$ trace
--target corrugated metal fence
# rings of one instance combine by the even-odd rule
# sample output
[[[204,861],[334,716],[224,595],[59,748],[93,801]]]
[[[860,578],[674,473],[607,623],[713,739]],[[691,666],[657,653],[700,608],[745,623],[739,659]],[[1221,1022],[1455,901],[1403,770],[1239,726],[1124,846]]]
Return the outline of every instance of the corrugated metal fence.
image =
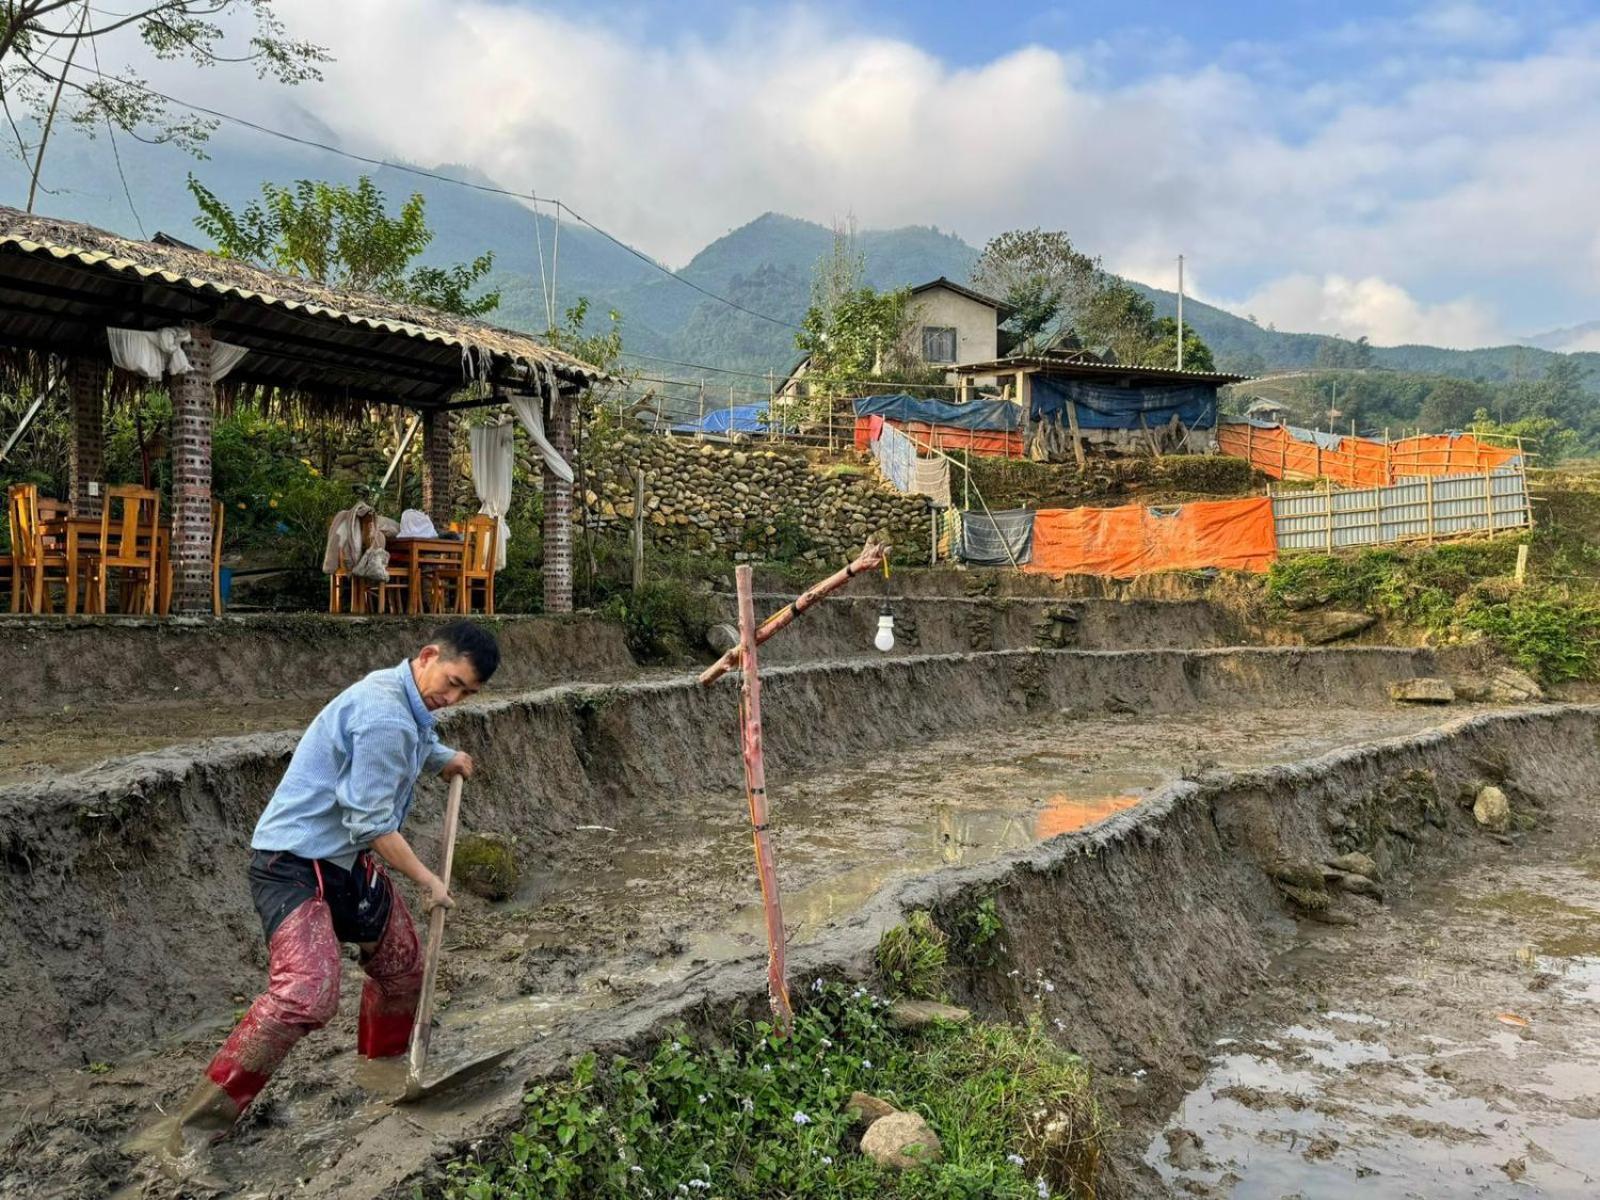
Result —
[[[1271,493],[1278,551],[1324,551],[1416,540],[1430,540],[1479,532],[1494,533],[1532,526],[1532,517],[1525,476],[1521,469],[1506,469],[1483,474],[1415,477],[1384,487]]]

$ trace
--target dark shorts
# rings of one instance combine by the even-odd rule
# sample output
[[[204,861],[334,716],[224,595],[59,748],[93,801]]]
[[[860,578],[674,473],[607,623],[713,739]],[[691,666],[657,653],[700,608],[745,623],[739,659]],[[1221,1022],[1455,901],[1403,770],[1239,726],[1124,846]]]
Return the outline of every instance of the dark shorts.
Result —
[[[312,861],[290,853],[255,850],[248,871],[251,894],[269,944],[279,925],[302,904],[317,897],[319,889],[330,910],[334,931],[341,942],[376,943],[386,928],[393,900],[391,883],[379,862],[369,851],[360,852],[349,871],[327,860]]]

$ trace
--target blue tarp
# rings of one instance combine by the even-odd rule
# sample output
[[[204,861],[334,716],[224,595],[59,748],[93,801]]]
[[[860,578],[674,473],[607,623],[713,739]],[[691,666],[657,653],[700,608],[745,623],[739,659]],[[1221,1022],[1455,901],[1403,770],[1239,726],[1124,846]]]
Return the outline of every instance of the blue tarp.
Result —
[[[1151,385],[1140,387],[1118,387],[1074,379],[1055,378],[1041,373],[1031,379],[1032,400],[1031,416],[1034,421],[1054,421],[1059,414],[1063,427],[1070,425],[1064,409],[1069,398],[1075,404],[1080,429],[1142,429],[1140,416],[1151,430],[1169,423],[1175,413],[1187,428],[1209,429],[1216,424],[1216,385],[1203,384]]]
[[[767,409],[765,405],[747,405],[730,408],[719,408],[707,413],[702,420],[673,425],[672,430],[677,433],[714,435],[725,436],[730,433],[764,433],[767,429]]]
[[[920,422],[966,429],[1019,431],[1023,423],[1020,406],[1011,402],[977,400],[962,404],[897,394],[885,396],[863,397],[853,401],[856,417],[880,416],[895,422]]]
[[[1336,433],[1297,427],[1246,415],[1242,417],[1225,416],[1221,418],[1224,422],[1236,424],[1243,423],[1258,429],[1275,430],[1281,427],[1295,440],[1316,445],[1324,450],[1335,451],[1341,449],[1341,440],[1344,435]],[[1370,439],[1380,441],[1381,437]]]

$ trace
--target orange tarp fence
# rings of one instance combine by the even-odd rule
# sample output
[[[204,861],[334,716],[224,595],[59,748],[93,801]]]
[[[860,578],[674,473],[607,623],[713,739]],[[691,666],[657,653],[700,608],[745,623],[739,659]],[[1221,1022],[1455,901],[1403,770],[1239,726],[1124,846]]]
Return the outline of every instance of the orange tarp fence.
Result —
[[[944,451],[970,448],[975,454],[1016,458],[1024,458],[1024,444],[1020,433],[998,429],[992,430],[972,429],[914,421],[910,422],[887,421],[910,437],[922,448],[932,447]],[[880,418],[861,416],[856,418],[853,443],[858,451],[866,451],[870,446],[872,420]]]
[[[1125,578],[1158,571],[1211,568],[1264,572],[1278,556],[1271,498],[1259,497],[1237,500],[1190,503],[1167,509],[1131,505],[1108,509],[1038,510],[1034,522],[1032,556],[1024,571],[1051,575],[1090,574]]]
[[[1221,453],[1248,460],[1253,467],[1275,479],[1327,479],[1348,487],[1388,486],[1405,477],[1489,472],[1519,457],[1518,449],[1490,444],[1470,435],[1423,435],[1387,442],[1352,436],[1339,437],[1336,449],[1298,438],[1283,426],[1261,428],[1246,422],[1219,422],[1216,434]]]

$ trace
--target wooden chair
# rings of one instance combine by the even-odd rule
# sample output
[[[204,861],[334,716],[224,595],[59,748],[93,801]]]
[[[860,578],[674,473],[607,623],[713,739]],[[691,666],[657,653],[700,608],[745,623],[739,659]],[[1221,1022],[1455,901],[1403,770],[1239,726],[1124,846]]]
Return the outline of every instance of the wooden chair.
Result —
[[[58,582],[65,588],[69,566],[64,548],[57,539],[46,539],[40,517],[41,501],[35,484],[17,484],[8,488],[8,516],[11,544],[12,612],[27,611],[33,613],[52,612],[49,586]],[[51,579],[52,570],[59,573]]]
[[[481,593],[481,612],[487,616],[495,613],[494,589],[498,546],[499,521],[495,518],[482,514],[471,517],[461,524],[464,546],[463,558],[459,570],[453,573],[439,572],[435,575],[441,590],[436,611],[452,611],[464,615],[471,612],[475,592]],[[448,602],[444,592],[453,588],[453,597]]]
[[[102,511],[99,549],[93,563],[96,586],[97,612],[106,613],[108,588],[112,570],[123,571],[122,612],[140,611],[154,616],[161,587],[159,553],[160,493],[134,485],[117,485],[106,489]]]
[[[363,611],[370,608],[374,585],[368,581],[355,577],[349,569],[339,569],[329,576],[329,612],[334,614]],[[359,518],[359,531],[363,550],[371,544],[375,533],[377,517],[375,511]]]

